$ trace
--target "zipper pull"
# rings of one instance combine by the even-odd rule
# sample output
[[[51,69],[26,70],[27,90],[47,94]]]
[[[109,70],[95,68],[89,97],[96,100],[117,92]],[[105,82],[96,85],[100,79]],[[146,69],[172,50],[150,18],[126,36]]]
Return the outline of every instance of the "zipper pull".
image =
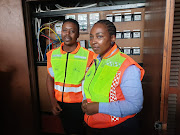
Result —
[[[95,71],[97,68],[96,59],[94,59],[95,67]]]

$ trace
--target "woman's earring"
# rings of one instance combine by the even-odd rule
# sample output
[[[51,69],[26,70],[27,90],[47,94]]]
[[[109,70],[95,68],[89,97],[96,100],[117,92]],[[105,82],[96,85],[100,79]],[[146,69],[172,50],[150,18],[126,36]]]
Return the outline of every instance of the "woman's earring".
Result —
[[[111,42],[111,46],[115,45],[114,44],[114,42]]]

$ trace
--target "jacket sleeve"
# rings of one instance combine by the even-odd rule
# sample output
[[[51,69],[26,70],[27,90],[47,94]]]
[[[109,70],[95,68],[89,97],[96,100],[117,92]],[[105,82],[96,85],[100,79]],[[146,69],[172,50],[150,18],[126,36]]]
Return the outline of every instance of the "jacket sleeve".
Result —
[[[50,51],[47,53],[46,52],[47,60],[47,70],[49,74],[52,78],[54,78],[54,74],[53,69],[51,64],[52,50]]]
[[[139,69],[134,65],[130,65],[125,71],[122,78],[120,86],[122,91],[125,98],[126,99],[122,101],[118,101],[107,103],[99,103],[99,113],[102,113],[118,117],[124,117],[128,115],[136,114],[136,113],[140,112],[143,106],[143,93],[141,81],[141,73]]]

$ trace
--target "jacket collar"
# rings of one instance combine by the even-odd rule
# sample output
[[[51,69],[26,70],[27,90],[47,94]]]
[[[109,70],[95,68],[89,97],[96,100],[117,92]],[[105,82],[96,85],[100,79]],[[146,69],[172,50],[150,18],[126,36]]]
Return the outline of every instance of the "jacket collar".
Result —
[[[80,48],[81,47],[79,42],[77,42],[77,46],[75,50],[69,53],[73,54],[76,54]],[[61,43],[60,50],[61,55],[62,54],[65,54],[68,53],[61,48],[64,46],[64,43],[65,42]]]

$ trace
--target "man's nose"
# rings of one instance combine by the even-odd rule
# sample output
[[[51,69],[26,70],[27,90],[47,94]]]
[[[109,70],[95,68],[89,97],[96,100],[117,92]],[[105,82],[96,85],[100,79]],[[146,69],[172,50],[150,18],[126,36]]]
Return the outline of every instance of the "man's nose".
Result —
[[[66,35],[70,35],[70,30],[67,30],[66,33]]]

